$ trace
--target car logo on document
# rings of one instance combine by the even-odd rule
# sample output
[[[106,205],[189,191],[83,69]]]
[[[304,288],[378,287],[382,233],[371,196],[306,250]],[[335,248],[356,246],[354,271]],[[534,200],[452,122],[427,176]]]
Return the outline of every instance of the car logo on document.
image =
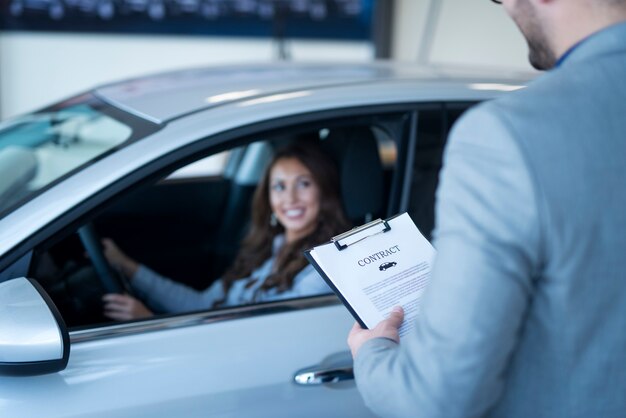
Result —
[[[395,262],[388,262],[384,263],[379,266],[379,270],[381,271],[385,271],[390,268],[395,266],[398,264]]]

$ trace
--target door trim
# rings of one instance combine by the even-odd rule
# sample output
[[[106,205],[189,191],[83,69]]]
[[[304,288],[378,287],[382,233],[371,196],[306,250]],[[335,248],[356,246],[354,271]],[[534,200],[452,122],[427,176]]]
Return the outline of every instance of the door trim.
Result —
[[[340,304],[339,299],[333,294],[256,304],[209,311],[196,312],[179,315],[169,315],[149,320],[142,320],[104,326],[95,328],[91,326],[87,329],[75,329],[70,331],[70,340],[71,344],[86,342],[118,337],[134,335],[150,332],[175,329],[185,327],[201,325],[262,316],[314,308],[321,308]]]

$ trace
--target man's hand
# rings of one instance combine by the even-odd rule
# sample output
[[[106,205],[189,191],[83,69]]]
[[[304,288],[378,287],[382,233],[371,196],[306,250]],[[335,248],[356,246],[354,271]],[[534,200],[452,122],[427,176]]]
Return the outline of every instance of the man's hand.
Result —
[[[140,301],[128,295],[122,294],[105,294],[102,299],[104,303],[104,315],[109,318],[120,321],[144,318],[148,318],[154,314]]]
[[[351,350],[353,358],[355,358],[360,347],[367,341],[374,338],[384,337],[399,342],[399,337],[398,330],[404,319],[404,312],[401,306],[396,306],[392,311],[387,319],[380,322],[374,329],[368,330],[364,329],[356,322],[349,334],[348,339],[348,344]]]

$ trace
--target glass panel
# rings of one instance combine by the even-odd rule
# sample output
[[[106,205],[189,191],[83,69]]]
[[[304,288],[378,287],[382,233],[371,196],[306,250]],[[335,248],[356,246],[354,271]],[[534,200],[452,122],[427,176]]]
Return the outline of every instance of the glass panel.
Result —
[[[72,171],[128,140],[133,132],[131,128],[86,104],[74,104],[61,109],[29,115],[0,124],[0,212],[7,210],[18,201],[30,199],[41,190]]]
[[[195,179],[216,176],[223,176],[230,153],[230,151],[226,151],[224,152],[210,156],[190,164],[182,168],[177,170],[165,179],[167,180]]]
[[[168,181],[156,179],[115,198],[90,221],[96,242],[107,237],[135,263],[109,255],[113,270],[123,273],[119,278],[134,292],[134,296],[155,315],[168,315],[278,301],[331,292],[311,270],[296,280],[307,266],[301,250],[327,240],[351,227],[365,222],[366,216],[383,217],[387,212],[393,183],[401,183],[395,175],[398,163],[397,145],[405,135],[405,113],[395,113],[316,122],[259,133],[232,141],[233,149],[208,157],[204,154],[197,154],[198,161],[180,167],[167,177]],[[29,276],[37,279],[53,298],[69,327],[91,327],[109,323],[116,317],[105,314],[102,297],[105,292],[104,281],[92,263],[100,257],[85,257],[86,248],[79,235],[66,229],[61,234],[38,246],[34,251]],[[269,199],[253,205],[256,188],[268,164],[280,148],[299,142],[316,144],[325,156],[312,156],[311,168],[321,183],[344,187],[347,192],[335,197],[335,188],[325,185],[324,208],[325,226],[310,233],[312,241],[295,242],[299,246],[287,253],[291,261],[272,272],[287,226],[298,229],[297,218],[318,206],[306,199],[296,200],[295,208],[281,211],[282,206],[271,207],[271,212],[278,213],[275,225],[269,216]],[[285,289],[274,286],[260,289],[266,279],[290,267]],[[251,231],[263,240],[262,249],[242,246],[242,238]],[[233,280],[226,299],[222,293],[225,273],[231,270]],[[252,214],[267,213],[268,220],[254,221]],[[297,290],[301,280],[309,284]],[[144,265],[141,273],[134,263]],[[290,163],[284,170],[295,170]]]

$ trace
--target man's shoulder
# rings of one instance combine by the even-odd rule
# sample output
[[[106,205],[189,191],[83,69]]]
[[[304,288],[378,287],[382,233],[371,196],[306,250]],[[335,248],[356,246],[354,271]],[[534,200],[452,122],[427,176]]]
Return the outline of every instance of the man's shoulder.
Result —
[[[557,128],[560,118],[558,114],[564,108],[564,104],[567,100],[560,92],[563,88],[560,81],[554,74],[544,74],[523,89],[509,93],[497,99],[484,102],[467,111],[454,125],[449,138],[450,145],[457,146],[461,144],[470,145],[473,149],[486,148],[503,152],[515,152],[520,148],[525,148],[529,142],[534,142],[531,138],[543,136],[546,132]]]
[[[526,108],[535,109],[544,105],[549,105],[550,100],[559,101],[564,100],[570,90],[570,87],[573,83],[568,75],[560,71],[553,71],[542,74],[530,82],[522,89],[507,94],[502,96],[497,99],[487,102],[483,105],[490,111],[496,111],[499,109],[505,109],[509,110]]]
[[[615,87],[615,78],[607,77],[607,68],[623,68],[624,61],[608,57],[601,65],[593,65],[586,61],[575,62],[568,65],[545,72],[533,80],[524,88],[501,97],[486,104],[487,108],[495,111],[501,109],[514,119],[516,115],[525,118],[535,116],[545,116],[545,111],[555,116],[567,111],[568,105],[575,103],[588,106],[588,95],[606,95],[606,90]]]
[[[557,122],[560,116],[567,108],[567,104],[574,100],[580,100],[579,96],[581,87],[570,73],[557,70],[543,74],[528,84],[525,88],[512,92],[493,100],[487,101],[476,106],[466,113],[457,123],[462,129],[464,124],[472,125],[474,129],[492,129],[496,125],[500,128],[507,131],[515,131],[524,130],[537,124],[545,124],[551,121]]]

